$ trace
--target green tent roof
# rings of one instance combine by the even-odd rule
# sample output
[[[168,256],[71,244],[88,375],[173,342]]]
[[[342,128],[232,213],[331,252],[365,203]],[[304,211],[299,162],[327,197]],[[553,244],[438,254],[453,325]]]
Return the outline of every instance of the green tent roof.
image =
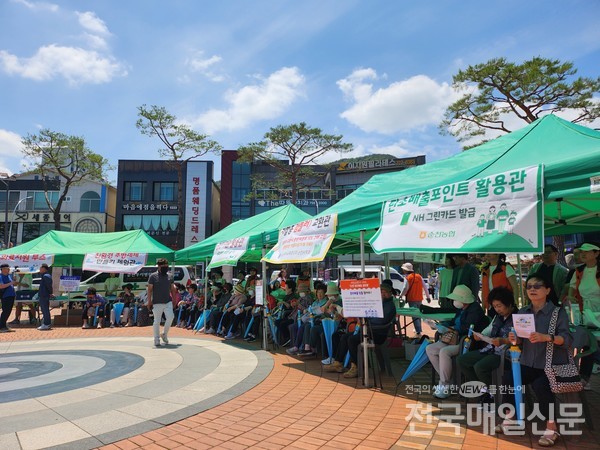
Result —
[[[172,260],[174,251],[153,239],[144,230],[137,230],[108,233],[87,233],[58,231],[52,230],[33,240],[15,247],[1,251],[0,254],[54,254],[54,266],[68,266],[81,267],[86,253],[107,252],[136,252],[148,254],[148,264],[153,264],[157,258],[163,257]]]
[[[190,263],[200,262],[212,257],[216,244],[244,236],[249,236],[248,249],[240,261],[257,262],[262,258],[262,246],[273,247],[278,241],[279,229],[311,218],[312,217],[292,204],[270,210],[250,218],[235,222],[201,242],[175,252],[175,260],[179,262]]]
[[[600,193],[591,193],[592,177],[600,175],[600,132],[564,120],[552,115],[548,115],[523,128],[446,159],[411,168],[398,172],[377,175],[351,194],[318,215],[338,214],[337,238],[331,248],[334,253],[355,253],[360,230],[366,230],[365,239],[369,239],[380,226],[381,208],[383,202],[438,186],[481,177],[496,173],[544,163],[545,234],[561,234],[600,230]]]

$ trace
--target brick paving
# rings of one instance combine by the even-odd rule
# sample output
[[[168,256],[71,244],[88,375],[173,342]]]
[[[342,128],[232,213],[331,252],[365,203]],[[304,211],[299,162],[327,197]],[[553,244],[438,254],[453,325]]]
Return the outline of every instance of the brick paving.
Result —
[[[537,439],[528,434],[522,437],[488,436],[480,429],[461,426],[456,430],[436,418],[431,421],[407,420],[412,407],[407,406],[418,402],[433,403],[434,399],[428,394],[407,393],[402,389],[397,389],[395,379],[385,376],[383,389],[364,389],[357,379],[347,380],[337,374],[323,373],[319,361],[315,359],[306,361],[287,355],[282,349],[272,354],[275,366],[269,376],[260,384],[236,398],[204,412],[155,430],[101,447],[106,450],[129,449],[248,449],[414,449],[418,450],[453,449],[508,449],[538,448]],[[56,328],[49,332],[40,332],[30,327],[20,327],[13,333],[0,334],[0,342],[67,338],[147,336],[151,343],[151,327],[82,330],[78,328]],[[595,379],[595,391],[586,392],[597,430],[592,432],[584,425],[582,436],[562,437],[554,448],[572,450],[600,448],[600,386]],[[216,338],[174,328],[170,336],[174,341],[179,337]],[[395,377],[402,373],[407,363],[395,358],[393,365]],[[430,373],[427,369],[412,381],[418,384],[430,382]]]

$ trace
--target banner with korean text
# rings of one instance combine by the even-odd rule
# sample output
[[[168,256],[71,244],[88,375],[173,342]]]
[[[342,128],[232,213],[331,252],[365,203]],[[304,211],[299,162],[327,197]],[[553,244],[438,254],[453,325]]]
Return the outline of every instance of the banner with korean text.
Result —
[[[376,253],[399,251],[432,252],[480,252],[523,253],[542,252],[544,243],[543,221],[542,166],[532,166],[471,180],[446,185],[385,202],[382,208],[381,227],[371,239],[370,244]]]
[[[267,253],[263,259],[267,262],[277,264],[279,263],[312,262],[322,261],[327,254],[335,236],[337,224],[337,214],[332,214],[308,220],[284,228],[279,231],[278,243]]]
[[[239,260],[247,250],[249,239],[248,235],[234,239],[222,242],[216,245],[213,256],[207,268],[207,270],[225,265],[236,266]]]
[[[109,273],[118,273],[135,274],[146,264],[147,258],[147,253],[125,252],[101,252],[97,253],[88,253],[85,255],[82,267],[85,270]]]
[[[340,284],[344,317],[371,318],[384,318],[383,306],[383,302],[380,289],[380,283],[378,278],[369,278],[360,280],[354,279],[341,280]]]
[[[54,255],[50,254],[8,254],[4,255],[0,255],[0,264],[8,264],[13,269],[19,269],[20,272],[24,272],[33,273],[38,272],[41,265],[46,264],[49,266],[53,265]]]

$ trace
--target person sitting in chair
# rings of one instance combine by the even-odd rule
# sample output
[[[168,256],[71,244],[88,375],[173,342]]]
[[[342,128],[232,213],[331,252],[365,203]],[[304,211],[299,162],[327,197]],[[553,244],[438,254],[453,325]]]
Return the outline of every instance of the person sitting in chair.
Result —
[[[98,319],[97,322],[97,328],[102,328],[102,321],[104,317],[104,313],[106,302],[105,298],[97,294],[96,288],[90,287],[86,292],[86,302],[83,310],[82,317],[83,322],[82,329],[88,329],[92,327],[97,314]]]

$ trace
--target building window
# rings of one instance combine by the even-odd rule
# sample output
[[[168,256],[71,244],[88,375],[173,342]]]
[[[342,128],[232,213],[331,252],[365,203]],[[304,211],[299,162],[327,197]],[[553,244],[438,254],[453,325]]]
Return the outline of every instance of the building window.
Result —
[[[24,243],[43,235],[48,232],[55,229],[53,223],[24,223],[23,226],[22,242]],[[61,224],[61,231],[70,231],[71,229],[69,225],[65,225]]]
[[[146,182],[124,182],[124,194],[123,201],[143,201],[145,197]]]
[[[94,218],[87,217],[89,218],[84,218],[79,221],[75,226],[74,231],[78,232],[97,233],[102,233],[102,226],[100,222]]]
[[[44,191],[27,191],[27,197],[32,197],[27,200],[26,205],[26,210],[40,210],[45,211],[49,210]],[[51,191],[47,192],[49,200],[53,207],[56,207],[57,203],[58,203],[59,193],[58,191]]]
[[[154,182],[154,190],[153,201],[167,201],[172,202],[177,201],[178,189],[178,182]]]
[[[89,191],[84,193],[81,197],[80,204],[80,212],[100,212],[100,196],[97,192]]]
[[[137,229],[143,229],[150,235],[168,235],[176,232],[179,218],[178,215],[123,215],[123,230],[127,231]]]
[[[20,193],[13,191],[9,192],[9,198],[8,209],[6,203],[6,191],[0,191],[0,211],[5,211],[7,208],[10,212],[13,210],[19,201]]]

